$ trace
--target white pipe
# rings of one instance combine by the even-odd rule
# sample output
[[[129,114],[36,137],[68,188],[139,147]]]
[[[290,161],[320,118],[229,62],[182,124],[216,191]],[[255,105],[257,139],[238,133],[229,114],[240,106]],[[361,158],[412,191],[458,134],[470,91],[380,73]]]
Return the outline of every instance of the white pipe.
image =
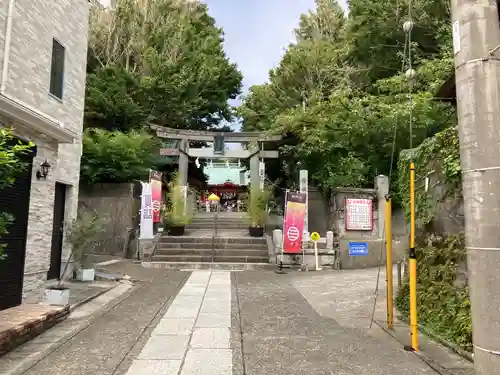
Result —
[[[12,23],[13,13],[15,2],[15,0],[9,0],[7,17],[6,21],[6,25],[5,38],[3,59],[1,80],[0,83],[0,94],[4,95],[6,87],[8,75],[8,68],[10,57],[10,50],[12,35]]]

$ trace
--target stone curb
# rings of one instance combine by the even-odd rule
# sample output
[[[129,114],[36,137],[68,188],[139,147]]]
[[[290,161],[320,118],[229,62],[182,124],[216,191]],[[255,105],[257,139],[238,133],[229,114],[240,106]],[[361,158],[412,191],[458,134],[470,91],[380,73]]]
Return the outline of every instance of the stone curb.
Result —
[[[101,291],[94,295],[90,296],[79,302],[73,304],[69,306],[69,309],[70,313],[72,312],[79,307],[95,299],[105,293],[117,287],[120,283],[116,281],[115,285],[105,288]]]
[[[42,360],[88,327],[98,318],[111,310],[126,299],[130,294],[136,290],[137,285],[133,286],[108,304],[104,306],[94,315],[87,318],[81,322],[76,323],[73,330],[62,337],[56,342],[48,344],[42,349],[28,356],[4,373],[1,375],[22,375]],[[122,283],[117,282],[117,284],[105,292],[108,292]],[[57,328],[57,324],[56,326],[53,328]]]
[[[473,354],[463,349],[443,338],[437,334],[425,327],[426,326],[419,325],[419,330],[430,338],[436,341],[440,344],[453,351],[458,355],[472,363],[474,363]],[[398,317],[398,319],[408,325],[409,325],[409,321],[403,317]]]
[[[432,369],[441,375],[454,375],[454,373],[450,371],[424,354],[420,351],[412,351],[413,354],[426,364]],[[375,324],[399,343],[404,346],[406,346],[406,343],[402,342],[393,332],[377,321],[374,321]],[[431,338],[433,337],[427,335]]]

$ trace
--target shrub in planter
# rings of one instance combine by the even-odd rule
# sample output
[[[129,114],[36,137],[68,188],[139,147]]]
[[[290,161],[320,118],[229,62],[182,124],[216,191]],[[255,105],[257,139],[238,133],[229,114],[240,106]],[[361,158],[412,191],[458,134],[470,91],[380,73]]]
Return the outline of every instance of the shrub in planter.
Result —
[[[167,195],[167,202],[162,211],[164,225],[169,234],[173,236],[182,236],[185,230],[185,226],[191,222],[191,216],[187,208],[186,191],[186,187],[181,185],[180,179],[178,175],[174,175],[173,180],[169,186],[169,191]]]
[[[248,195],[247,211],[249,222],[249,235],[253,237],[262,237],[264,233],[264,228],[267,222],[268,216],[268,204],[271,196],[269,187],[265,185],[263,191],[258,187],[252,187],[249,196]]]
[[[83,212],[71,223],[66,224],[66,240],[71,246],[71,251],[57,284],[46,288],[45,293],[44,301],[49,304],[56,305],[67,305],[69,300],[69,288],[63,284],[71,273],[68,266],[73,263],[77,277],[82,281],[93,281],[94,277],[94,269],[85,268],[87,258],[90,253],[106,228],[106,220],[100,217],[94,212]]]

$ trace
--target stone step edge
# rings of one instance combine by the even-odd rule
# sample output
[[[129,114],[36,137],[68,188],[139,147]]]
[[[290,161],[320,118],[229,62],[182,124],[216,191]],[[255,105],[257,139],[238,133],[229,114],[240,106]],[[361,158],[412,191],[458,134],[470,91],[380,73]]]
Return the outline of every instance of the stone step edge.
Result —
[[[145,268],[167,268],[181,270],[204,269],[216,268],[223,269],[227,269],[233,271],[243,270],[262,269],[273,269],[277,268],[277,264],[265,263],[254,263],[232,262],[164,262],[160,261],[158,262],[153,261],[149,262],[141,262],[141,266]]]
[[[162,258],[168,258],[174,260],[179,258],[190,259],[197,259],[205,257],[206,258],[210,258],[209,254],[205,256],[199,255],[190,254],[184,255],[170,255],[156,254],[152,257],[154,262],[155,257]],[[241,259],[244,264],[243,259],[247,258],[260,259],[268,259],[268,255],[252,256],[246,255],[248,256],[242,255],[217,255],[219,256],[214,255],[214,258],[227,259]],[[205,263],[207,261],[199,260],[197,261]]]

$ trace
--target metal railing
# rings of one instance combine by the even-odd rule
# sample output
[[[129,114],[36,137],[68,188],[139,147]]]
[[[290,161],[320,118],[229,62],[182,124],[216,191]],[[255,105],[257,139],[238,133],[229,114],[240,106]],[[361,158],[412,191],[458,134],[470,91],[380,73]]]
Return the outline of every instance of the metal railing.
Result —
[[[217,249],[218,228],[218,223],[219,205],[216,206],[216,211],[214,212],[213,221],[212,243],[212,249],[211,253],[212,255],[211,259],[212,267],[214,262]]]

